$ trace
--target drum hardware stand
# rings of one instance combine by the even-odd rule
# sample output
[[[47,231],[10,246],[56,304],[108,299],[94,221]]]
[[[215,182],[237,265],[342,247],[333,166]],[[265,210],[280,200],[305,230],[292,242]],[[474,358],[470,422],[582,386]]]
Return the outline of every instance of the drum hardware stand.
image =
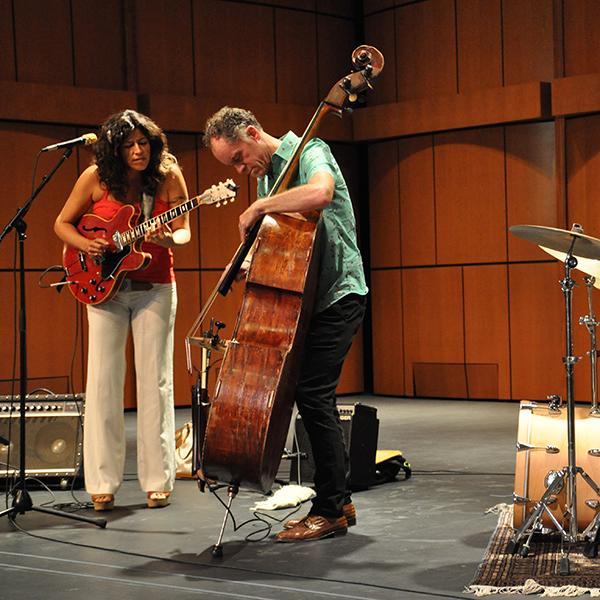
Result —
[[[568,435],[568,465],[559,471],[550,471],[545,478],[546,490],[520,528],[514,533],[506,551],[515,554],[523,537],[529,532],[519,552],[522,557],[526,557],[529,553],[534,532],[542,530],[541,518],[545,512],[561,535],[561,555],[559,571],[561,575],[568,575],[570,571],[568,552],[565,552],[562,546],[565,542],[572,544],[578,540],[576,478],[578,473],[600,497],[600,489],[587,473],[580,467],[576,466],[575,435],[575,414],[573,388],[573,369],[580,358],[573,355],[572,328],[572,294],[575,283],[570,273],[577,265],[577,260],[573,253],[574,246],[577,239],[574,235],[564,261],[565,269],[565,277],[560,282],[565,299],[566,354],[563,358],[566,374],[567,421]],[[555,495],[561,491],[566,483],[568,494],[568,502],[565,514],[569,517],[568,530],[557,520],[548,507],[555,499]],[[580,228],[574,232],[581,233]],[[596,531],[596,541],[598,536]]]
[[[585,276],[584,281],[586,286],[589,314],[579,318],[579,324],[585,325],[590,335],[590,350],[586,353],[590,356],[591,378],[592,404],[590,412],[590,416],[596,417],[600,417],[600,409],[598,405],[597,392],[597,360],[598,354],[596,340],[596,328],[600,323],[596,319],[592,305],[592,289],[596,280],[594,276]]]

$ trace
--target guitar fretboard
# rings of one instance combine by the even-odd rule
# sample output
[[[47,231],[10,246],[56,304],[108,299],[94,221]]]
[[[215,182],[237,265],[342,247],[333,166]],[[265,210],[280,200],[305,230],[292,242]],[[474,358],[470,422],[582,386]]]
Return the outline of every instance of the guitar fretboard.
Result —
[[[164,224],[168,223],[199,206],[202,202],[203,195],[190,199],[158,215],[139,224],[133,228],[122,233],[121,236],[122,244],[129,245],[138,240],[143,238],[146,232],[159,224]]]

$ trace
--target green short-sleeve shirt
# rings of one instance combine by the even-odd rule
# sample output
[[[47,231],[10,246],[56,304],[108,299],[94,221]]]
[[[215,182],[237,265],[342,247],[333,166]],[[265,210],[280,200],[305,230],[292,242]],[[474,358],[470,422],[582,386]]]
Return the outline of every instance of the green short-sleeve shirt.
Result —
[[[316,172],[327,172],[334,178],[335,184],[333,200],[322,212],[322,218],[324,230],[319,279],[315,304],[315,313],[321,312],[346,295],[352,293],[365,295],[369,292],[365,282],[363,265],[356,237],[356,226],[352,204],[345,181],[337,163],[328,145],[317,137],[308,142],[301,155],[298,174],[291,187],[306,184]],[[280,173],[291,156],[300,139],[291,131],[281,138],[281,145],[273,155],[271,172],[258,179],[257,194],[259,198],[267,196]]]

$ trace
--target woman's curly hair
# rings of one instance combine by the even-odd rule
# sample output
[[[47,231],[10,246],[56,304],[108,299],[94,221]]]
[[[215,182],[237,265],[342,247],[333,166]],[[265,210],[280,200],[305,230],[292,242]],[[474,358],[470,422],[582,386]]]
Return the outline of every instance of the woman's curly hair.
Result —
[[[122,157],[122,149],[128,137],[134,129],[138,129],[149,141],[151,151],[149,165],[142,173],[142,192],[154,195],[158,186],[164,179],[171,166],[177,163],[176,159],[169,151],[166,137],[161,128],[148,117],[131,109],[127,109],[111,116],[101,125],[98,141],[94,144],[95,162],[98,168],[100,181],[105,185],[116,199],[125,203],[129,186],[127,175],[127,166]]]

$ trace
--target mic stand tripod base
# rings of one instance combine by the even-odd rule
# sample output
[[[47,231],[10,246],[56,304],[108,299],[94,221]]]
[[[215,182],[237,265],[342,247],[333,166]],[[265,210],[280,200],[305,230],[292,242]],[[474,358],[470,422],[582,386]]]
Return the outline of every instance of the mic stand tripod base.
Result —
[[[20,488],[15,491],[14,494],[12,506],[0,512],[0,517],[7,515],[11,518],[19,514],[24,514],[29,511],[35,511],[79,521],[95,525],[101,528],[105,528],[107,523],[106,519],[98,518],[92,518],[65,512],[46,507],[35,506],[28,491]]]

